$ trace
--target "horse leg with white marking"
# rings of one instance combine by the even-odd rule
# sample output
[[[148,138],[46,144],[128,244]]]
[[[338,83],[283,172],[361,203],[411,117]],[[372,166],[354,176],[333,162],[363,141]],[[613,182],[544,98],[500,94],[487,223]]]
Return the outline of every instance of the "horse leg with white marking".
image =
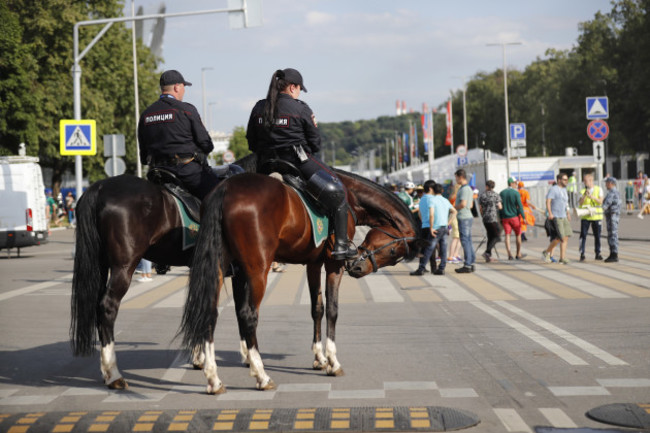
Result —
[[[267,277],[266,271],[269,265],[260,267],[259,272],[252,272],[253,276],[248,280],[247,300],[240,305],[237,315],[241,320],[241,327],[246,345],[248,363],[250,363],[250,372],[251,376],[256,378],[256,387],[260,390],[268,390],[275,389],[276,386],[272,379],[266,374],[259,350],[256,332],[258,322],[260,305],[265,292]]]
[[[344,269],[339,262],[333,261],[328,261],[325,263],[326,277],[326,307],[327,329],[327,339],[325,353],[327,360],[327,364],[326,371],[329,376],[342,376],[344,372],[336,356],[337,353],[335,341],[335,329],[338,316],[338,300],[339,288]]]
[[[321,288],[321,270],[322,264],[307,264],[307,276],[310,293],[311,303],[311,313],[313,321],[313,334],[312,351],[315,358],[311,367],[316,370],[321,370],[325,369],[328,363],[327,359],[324,354],[322,342],[321,325],[324,313],[324,309]]]
[[[126,266],[112,266],[108,282],[106,291],[103,296],[99,301],[98,310],[97,325],[99,340],[101,345],[100,358],[100,367],[105,384],[111,389],[127,389],[128,385],[118,369],[115,351],[114,334],[114,328],[121,300],[126,293],[131,282],[132,275],[135,269],[137,263]]]

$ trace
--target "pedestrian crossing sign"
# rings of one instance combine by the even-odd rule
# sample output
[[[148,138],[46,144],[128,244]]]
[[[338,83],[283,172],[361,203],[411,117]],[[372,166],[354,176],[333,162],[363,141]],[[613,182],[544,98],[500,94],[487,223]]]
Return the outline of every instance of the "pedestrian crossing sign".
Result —
[[[97,151],[96,146],[96,120],[60,120],[60,155],[95,155]]]

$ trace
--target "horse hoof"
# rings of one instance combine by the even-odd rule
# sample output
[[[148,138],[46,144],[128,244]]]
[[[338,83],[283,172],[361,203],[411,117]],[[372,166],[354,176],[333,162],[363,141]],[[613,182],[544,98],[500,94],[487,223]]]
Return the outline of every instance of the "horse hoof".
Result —
[[[204,364],[200,363],[194,363],[193,366],[194,370],[203,370],[204,366]]]
[[[258,389],[263,391],[276,389],[276,384],[272,381],[274,380],[269,380],[267,384],[263,386],[262,385],[258,383],[257,386]]]
[[[213,395],[217,395],[222,394],[226,392],[226,388],[222,383],[219,388],[215,390],[209,384],[207,387],[207,393]]]
[[[312,366],[313,370],[323,370],[326,368],[327,364],[326,362],[324,363],[322,363],[316,360],[315,359]]]
[[[327,375],[329,376],[333,376],[337,377],[342,376],[345,374],[342,368],[340,368],[334,371],[328,368],[327,371]]]
[[[125,378],[120,378],[116,380],[107,385],[109,389],[120,390],[128,389],[128,383],[123,379]]]

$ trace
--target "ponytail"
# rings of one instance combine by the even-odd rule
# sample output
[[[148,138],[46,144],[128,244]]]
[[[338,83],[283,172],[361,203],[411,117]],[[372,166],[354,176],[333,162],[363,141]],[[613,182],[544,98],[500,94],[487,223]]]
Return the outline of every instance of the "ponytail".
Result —
[[[283,70],[277,70],[272,76],[266,98],[266,102],[263,113],[263,125],[265,129],[270,130],[275,126],[275,120],[277,117],[277,101],[279,95],[290,83],[285,80],[285,74]]]

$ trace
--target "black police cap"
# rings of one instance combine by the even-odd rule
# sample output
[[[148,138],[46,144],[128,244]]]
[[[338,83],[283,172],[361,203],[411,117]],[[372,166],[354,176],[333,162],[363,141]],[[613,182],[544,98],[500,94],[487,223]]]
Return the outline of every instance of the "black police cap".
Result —
[[[169,85],[178,84],[183,84],[186,86],[190,86],[193,84],[185,80],[181,73],[176,70],[169,70],[162,73],[160,79],[160,85],[161,87]]]
[[[282,78],[286,81],[290,83],[300,85],[302,91],[307,92],[307,90],[304,85],[302,76],[298,70],[291,68],[287,68],[281,71],[284,74],[280,74],[280,78]]]

